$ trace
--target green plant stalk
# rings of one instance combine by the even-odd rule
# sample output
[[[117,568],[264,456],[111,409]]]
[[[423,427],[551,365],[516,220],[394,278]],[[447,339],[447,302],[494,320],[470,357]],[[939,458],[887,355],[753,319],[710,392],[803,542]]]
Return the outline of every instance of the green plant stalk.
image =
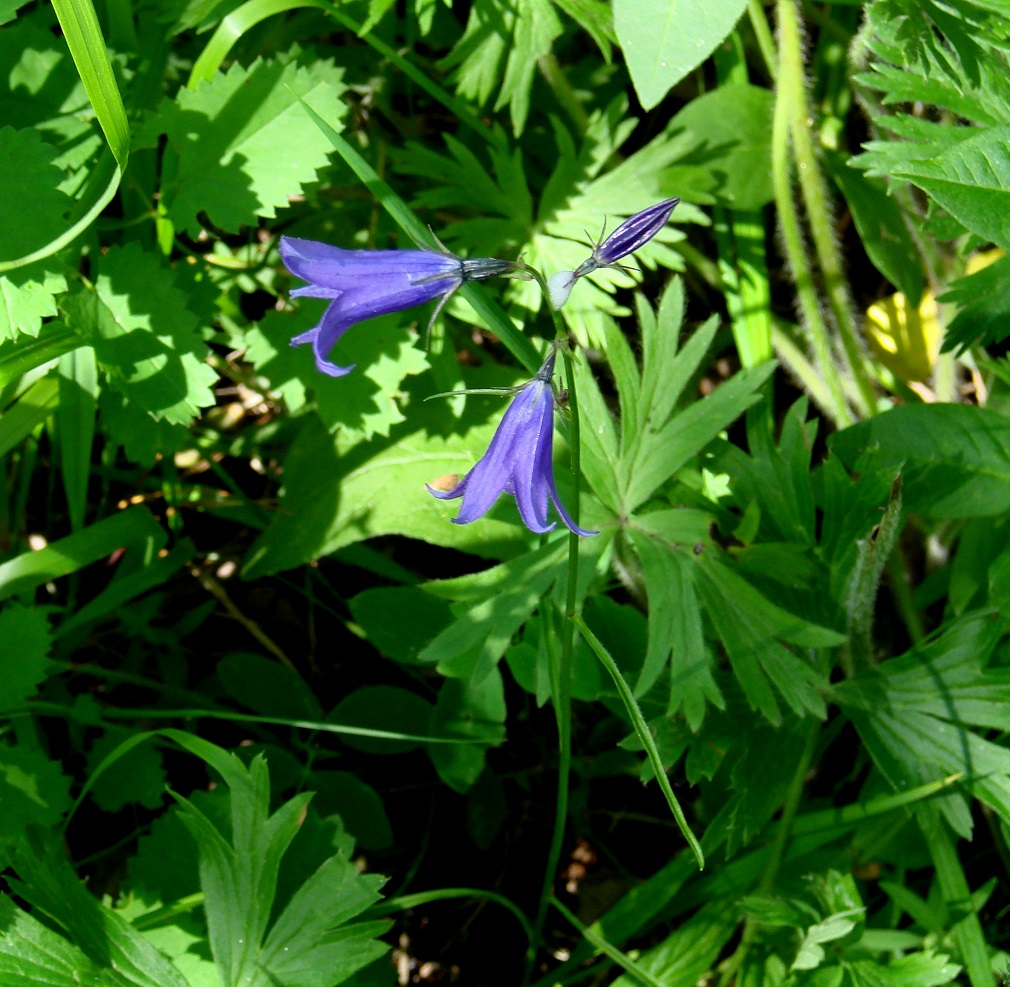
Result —
[[[609,958],[635,980],[647,987],[663,987],[663,984],[640,967],[624,953],[585,925],[565,906],[557,898],[552,896],[550,903],[576,930],[588,942]]]
[[[812,111],[806,94],[799,14],[797,0],[777,0],[780,69],[777,90],[776,114],[781,100],[788,123],[797,165],[798,182],[806,210],[815,252],[823,276],[826,295],[837,327],[848,371],[856,382],[858,393],[858,412],[864,417],[873,413],[877,403],[854,319],[840,252],[835,236],[827,189],[811,137]]]
[[[589,117],[560,66],[552,51],[537,58],[537,67],[553,93],[560,107],[566,114],[580,135],[584,134],[589,124]]]
[[[533,929],[523,913],[511,900],[495,892],[476,888],[441,888],[436,890],[392,897],[377,903],[364,914],[368,917],[387,915],[395,911],[402,911],[436,901],[472,898],[496,903],[506,909],[520,924],[528,940],[532,938]]]
[[[803,351],[783,329],[773,324],[772,333],[773,348],[778,359],[798,381],[822,411],[830,417],[832,410],[832,395],[822,377]]]
[[[820,375],[825,381],[829,404],[825,411],[839,429],[855,421],[846,398],[841,375],[834,360],[827,326],[823,320],[793,196],[789,159],[790,147],[790,123],[792,115],[790,84],[802,85],[802,78],[787,79],[784,68],[777,81],[772,133],[772,174],[774,195],[786,258],[796,285],[799,305]]]
[[[678,827],[690,846],[700,869],[704,867],[704,855],[699,842],[692,832],[681,807],[671,787],[657,747],[634,695],[613,658],[604,646],[588,627],[580,615],[574,614],[571,619],[612,679],[653,768],[657,781],[670,808]]]
[[[762,0],[749,0],[747,9],[748,17],[769,76],[773,82],[778,80],[778,57],[773,35],[764,10]]]
[[[565,616],[569,619],[563,620],[560,657],[551,676],[552,696],[559,737],[559,760],[554,824],[534,926],[534,934],[530,939],[524,983],[529,983],[537,950],[541,941],[555,875],[560,860],[568,813],[571,761],[571,686],[574,640],[574,626],[572,622],[578,602],[579,535],[569,531]],[[571,517],[578,524],[581,483],[580,434],[579,412],[572,353],[566,346],[564,354],[571,422],[569,443],[574,490],[571,506]],[[564,340],[567,334],[558,311],[550,308],[557,341]],[[549,298],[546,283],[541,272],[533,271],[544,300]]]

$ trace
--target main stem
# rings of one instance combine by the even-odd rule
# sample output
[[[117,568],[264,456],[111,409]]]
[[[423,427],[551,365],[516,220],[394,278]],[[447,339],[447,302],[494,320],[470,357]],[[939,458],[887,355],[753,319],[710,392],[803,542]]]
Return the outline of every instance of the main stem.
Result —
[[[529,983],[543,931],[554,882],[562,851],[568,812],[571,763],[571,682],[575,627],[572,620],[578,605],[579,535],[569,532],[565,617],[561,627],[561,649],[555,664],[556,648],[547,648],[552,664],[551,691],[558,732],[559,753],[554,825],[534,927],[534,934],[530,942],[524,983]],[[571,421],[569,441],[574,491],[570,511],[573,520],[578,524],[581,482],[580,431],[578,400],[574,372],[574,362],[570,349],[564,348],[564,355]],[[558,312],[551,310],[557,340],[563,340],[567,335]],[[550,297],[541,272],[532,272],[540,285],[544,300]],[[554,625],[545,620],[545,633],[553,633]]]
[[[859,410],[863,417],[873,413],[876,403],[854,319],[852,304],[848,294],[841,256],[835,237],[830,203],[823,175],[811,137],[810,122],[812,115],[806,91],[802,53],[800,19],[796,0],[779,0],[777,6],[779,37],[779,86],[786,99],[785,110],[788,115],[800,189],[808,217],[811,236],[823,277],[825,291],[838,331],[848,368],[857,386]]]

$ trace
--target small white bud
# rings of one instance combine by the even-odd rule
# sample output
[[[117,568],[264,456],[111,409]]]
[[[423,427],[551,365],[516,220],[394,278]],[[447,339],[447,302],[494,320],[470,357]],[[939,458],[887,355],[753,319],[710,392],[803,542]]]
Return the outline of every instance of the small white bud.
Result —
[[[551,308],[556,311],[561,309],[568,299],[576,280],[574,273],[570,271],[561,271],[552,275],[547,282],[549,301]]]

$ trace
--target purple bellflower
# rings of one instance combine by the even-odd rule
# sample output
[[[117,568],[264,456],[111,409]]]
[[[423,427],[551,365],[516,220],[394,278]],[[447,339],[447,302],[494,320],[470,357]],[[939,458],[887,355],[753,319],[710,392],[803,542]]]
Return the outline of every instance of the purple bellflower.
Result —
[[[552,502],[565,525],[577,535],[590,536],[598,533],[579,527],[560,503],[553,475],[553,419],[555,400],[551,382],[556,354],[553,350],[535,377],[520,388],[502,419],[487,451],[481,459],[451,491],[441,491],[428,486],[429,493],[442,500],[462,498],[462,505],[454,523],[467,524],[485,515],[504,491],[514,496],[523,523],[533,532],[542,534],[554,530],[556,523],[547,521],[548,501]]]
[[[547,282],[551,307],[558,311],[566,302],[577,279],[603,268],[622,268],[618,261],[637,250],[659,233],[668,221],[673,211],[680,201],[677,196],[648,207],[625,220],[604,240],[593,247],[591,256],[573,271],[556,272]]]
[[[283,261],[289,272],[310,283],[291,292],[292,297],[326,298],[332,300],[317,326],[292,338],[291,346],[312,343],[317,369],[330,376],[339,377],[353,371],[353,366],[342,367],[328,360],[329,353],[346,330],[357,322],[440,299],[432,321],[453,292],[466,280],[475,280],[513,272],[518,266],[513,262],[489,258],[462,259],[448,252],[404,249],[384,250],[349,250],[315,241],[283,236],[279,247]]]

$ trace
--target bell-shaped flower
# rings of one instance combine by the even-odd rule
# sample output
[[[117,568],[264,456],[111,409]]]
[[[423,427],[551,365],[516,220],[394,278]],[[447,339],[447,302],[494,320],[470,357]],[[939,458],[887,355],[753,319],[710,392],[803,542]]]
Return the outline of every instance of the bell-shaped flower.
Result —
[[[567,300],[577,279],[602,268],[622,268],[618,261],[637,250],[659,233],[669,220],[673,211],[680,201],[677,196],[648,207],[625,220],[605,239],[593,247],[591,255],[573,271],[556,272],[548,281],[549,302],[553,309],[559,310]]]
[[[574,533],[587,537],[596,534],[577,525],[560,502],[553,474],[553,422],[555,399],[551,381],[554,364],[553,351],[534,379],[519,389],[500,423],[485,455],[451,490],[443,491],[428,486],[428,490],[439,499],[463,499],[454,523],[468,524],[485,515],[503,492],[514,495],[522,522],[535,533],[545,533],[554,529],[556,522],[548,522],[548,501],[552,502],[565,525]]]
[[[329,353],[346,330],[356,322],[441,299],[432,320],[452,293],[466,280],[474,280],[513,272],[517,268],[514,262],[494,259],[462,259],[448,252],[400,249],[390,250],[349,250],[307,239],[281,237],[280,249],[283,262],[290,272],[310,283],[291,292],[292,297],[326,298],[332,300],[317,326],[292,338],[292,346],[312,343],[317,369],[335,378],[349,373],[354,366],[342,367],[328,360]]]

